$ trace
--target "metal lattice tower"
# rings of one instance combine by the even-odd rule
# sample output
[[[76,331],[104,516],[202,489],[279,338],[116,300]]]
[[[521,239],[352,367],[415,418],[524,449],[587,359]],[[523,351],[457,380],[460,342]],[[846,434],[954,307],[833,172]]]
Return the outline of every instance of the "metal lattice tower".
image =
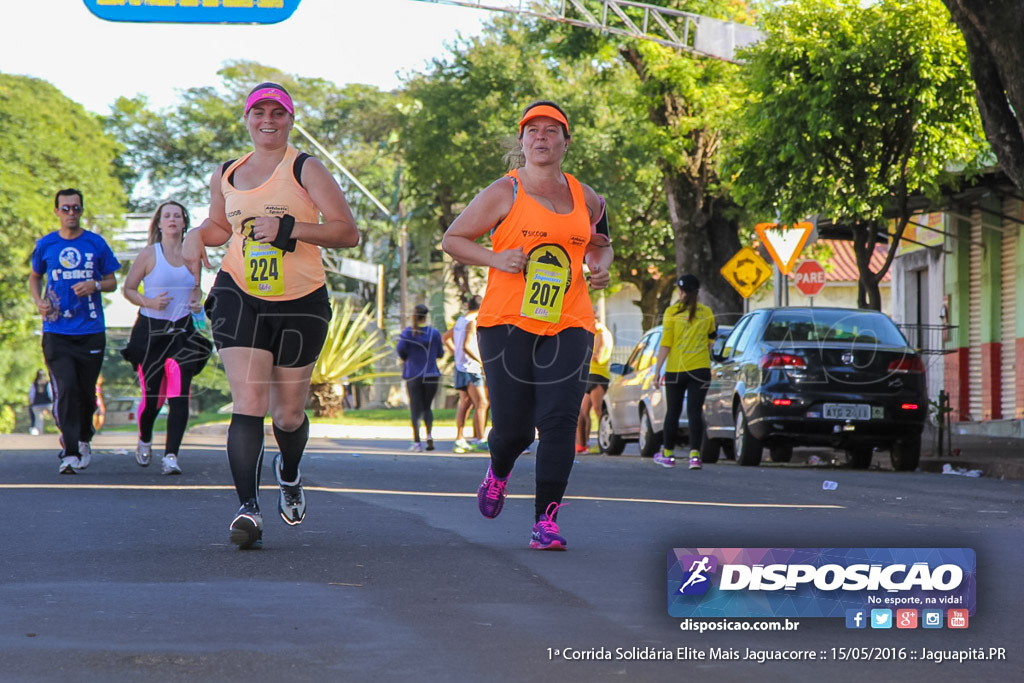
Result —
[[[751,26],[711,18],[696,14],[628,0],[418,0],[425,2],[504,12],[550,20],[623,36],[647,40],[678,49],[731,62],[738,62],[735,56],[736,50],[759,41],[763,38],[763,33]]]

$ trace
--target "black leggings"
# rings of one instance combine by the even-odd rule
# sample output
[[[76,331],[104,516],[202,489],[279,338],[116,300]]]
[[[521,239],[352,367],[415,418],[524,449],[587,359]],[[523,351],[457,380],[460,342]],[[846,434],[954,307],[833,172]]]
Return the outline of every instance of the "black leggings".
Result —
[[[46,332],[43,336],[42,348],[54,389],[53,417],[61,432],[64,455],[79,456],[79,442],[90,442],[94,433],[92,419],[97,406],[95,389],[104,358],[105,332],[83,335],[64,335]]]
[[[424,422],[428,436],[432,434],[433,417],[432,404],[439,387],[440,377],[416,377],[405,380],[409,397],[411,418],[415,443],[420,443],[419,429],[420,419]]]
[[[165,400],[168,405],[168,414],[165,441],[165,454],[178,454],[187,425],[189,414],[189,402],[191,375],[183,369],[172,359],[167,359],[163,366],[157,365],[146,374],[141,366],[135,367],[142,391],[142,402],[138,419],[140,441],[150,443],[153,439],[153,428],[158,414]]]
[[[575,436],[580,407],[589,374],[589,365],[593,347],[593,334],[583,328],[569,328],[553,336],[534,335],[511,325],[477,328],[492,414],[492,427],[488,439],[493,473],[500,478],[508,476],[520,454],[534,441],[535,429],[539,434],[536,462],[535,516],[543,513],[551,502],[561,503],[575,457]]]
[[[666,411],[663,435],[663,443],[665,450],[674,450],[678,428],[678,423],[682,410],[684,393],[686,397],[690,450],[699,450],[704,436],[704,425],[702,408],[711,380],[710,368],[701,368],[685,372],[665,372]]]

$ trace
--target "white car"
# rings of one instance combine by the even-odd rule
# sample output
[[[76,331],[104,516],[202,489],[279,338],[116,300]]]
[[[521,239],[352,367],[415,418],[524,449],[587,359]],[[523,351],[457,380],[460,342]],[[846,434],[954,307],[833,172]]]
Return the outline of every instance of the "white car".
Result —
[[[659,325],[647,331],[636,345],[625,364],[611,364],[612,377],[603,402],[598,432],[598,445],[602,452],[609,455],[620,455],[628,442],[638,441],[641,457],[652,457],[662,444],[666,400],[663,386],[656,390],[652,387],[655,370],[655,364],[661,340],[663,327]],[[679,441],[688,441],[688,421],[684,404],[678,424]],[[719,326],[717,337],[728,336],[732,326]]]

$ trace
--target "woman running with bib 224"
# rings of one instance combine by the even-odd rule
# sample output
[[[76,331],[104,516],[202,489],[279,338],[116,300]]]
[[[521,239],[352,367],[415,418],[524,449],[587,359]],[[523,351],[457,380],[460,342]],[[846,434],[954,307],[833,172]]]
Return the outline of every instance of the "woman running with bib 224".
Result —
[[[276,83],[262,83],[251,91],[245,103],[244,119],[255,150],[216,169],[210,180],[210,217],[186,235],[183,253],[185,262],[198,275],[201,260],[209,267],[205,247],[229,244],[206,304],[211,330],[228,378],[233,401],[233,411],[227,437],[227,456],[241,506],[230,524],[230,540],[242,549],[262,547],[263,524],[257,495],[264,450],[264,419],[269,411],[280,453],[275,459],[275,471],[280,488],[278,507],[282,519],[291,527],[302,522],[307,508],[298,467],[309,435],[309,423],[304,411],[314,364],[326,338],[331,312],[320,248],[352,247],[358,243],[359,233],[341,188],[320,162],[299,152],[287,142],[294,122],[294,104],[285,89]]]
[[[560,168],[571,141],[567,115],[554,103],[542,100],[527,107],[519,123],[519,143],[525,163],[480,192],[446,231],[442,248],[463,264],[489,266],[487,287],[477,320],[479,344],[492,411],[492,428],[488,437],[491,465],[478,491],[478,506],[484,517],[495,518],[503,507],[509,476],[519,455],[533,442],[535,430],[540,434],[536,460],[535,520],[530,548],[563,551],[567,545],[556,521],[575,456],[574,447],[579,406],[586,387],[593,342],[594,318],[583,268],[585,262],[590,270],[590,288],[606,288],[613,256],[601,197]],[[489,233],[492,249],[475,242]]]

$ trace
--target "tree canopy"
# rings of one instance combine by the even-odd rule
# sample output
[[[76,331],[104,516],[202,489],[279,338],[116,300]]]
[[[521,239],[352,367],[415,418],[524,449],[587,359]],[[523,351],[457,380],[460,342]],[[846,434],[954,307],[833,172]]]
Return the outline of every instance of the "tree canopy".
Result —
[[[0,402],[23,401],[30,380],[43,363],[38,341],[31,333],[41,325],[26,286],[30,255],[36,240],[60,226],[53,214],[54,196],[57,190],[69,187],[80,189],[84,193],[85,227],[96,230],[111,225],[119,219],[124,207],[124,197],[115,166],[118,148],[114,140],[105,135],[98,120],[47,82],[30,77],[0,74],[0,222],[4,227],[0,234],[0,350]]]
[[[913,194],[937,195],[943,182],[952,179],[951,169],[975,163],[984,147],[977,110],[973,102],[963,40],[938,0],[923,0],[913,4],[892,0],[864,4],[858,0],[797,0],[771,10],[764,18],[765,40],[746,51],[747,65],[742,74],[751,99],[742,112],[730,168],[739,198],[748,208],[773,218],[778,211],[784,224],[818,213],[851,227],[860,273],[860,305],[881,309],[878,284],[891,263],[909,215],[908,200]],[[870,272],[869,263],[877,240],[889,232],[882,212],[895,209],[896,227],[890,235],[889,258],[879,272]]]
[[[671,248],[671,231],[665,216],[655,155],[635,129],[648,126],[645,112],[632,105],[638,81],[611,49],[597,54],[565,49],[566,34],[541,30],[541,25],[504,18],[494,21],[484,36],[455,47],[449,60],[436,60],[430,69],[410,80],[404,92],[411,102],[402,136],[403,161],[407,170],[406,198],[420,211],[414,223],[434,248],[441,234],[475,194],[509,169],[504,154],[517,149],[517,122],[527,104],[540,99],[554,100],[568,112],[572,142],[563,167],[606,197],[615,242],[616,260],[612,270],[618,282],[633,282],[641,292],[654,291],[656,296],[646,297],[641,306],[649,325],[658,311],[657,282]],[[463,295],[469,293],[470,283],[465,267],[453,263],[453,279]]]
[[[976,0],[943,0],[956,24],[961,30],[965,40],[978,104],[986,135],[1003,169],[1018,189],[1024,191],[1024,120],[1020,117],[1024,109],[1024,44],[1021,40],[1021,22],[1024,15],[1024,0],[1001,0],[997,2],[983,2]]]

